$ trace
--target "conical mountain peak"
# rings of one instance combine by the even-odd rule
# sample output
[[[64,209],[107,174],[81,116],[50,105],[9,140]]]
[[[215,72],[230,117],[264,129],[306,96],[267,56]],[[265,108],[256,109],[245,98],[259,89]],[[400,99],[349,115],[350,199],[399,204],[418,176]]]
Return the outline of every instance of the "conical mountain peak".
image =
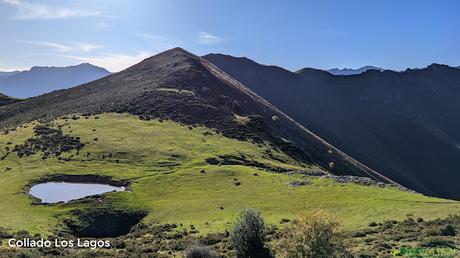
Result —
[[[238,81],[207,61],[180,48],[174,48],[149,58],[123,71],[84,85],[54,92],[1,107],[0,118],[0,125],[15,125],[45,117],[52,118],[69,114],[129,113],[144,118],[166,119],[188,125],[202,125],[214,129],[228,137],[259,142],[272,142],[277,148],[302,162],[314,163],[328,169],[329,162],[335,162],[335,173],[340,173],[374,177],[376,180],[390,181],[352,159],[294,121]],[[335,150],[334,154],[326,156],[322,154]],[[244,117],[244,122],[239,122],[238,117]]]

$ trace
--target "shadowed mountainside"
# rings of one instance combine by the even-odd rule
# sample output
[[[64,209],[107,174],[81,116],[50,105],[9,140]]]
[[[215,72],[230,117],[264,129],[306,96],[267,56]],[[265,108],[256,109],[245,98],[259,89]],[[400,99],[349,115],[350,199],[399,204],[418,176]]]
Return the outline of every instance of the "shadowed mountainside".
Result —
[[[460,191],[457,185],[460,179],[460,118],[457,110],[460,110],[460,70],[443,65],[433,64],[426,68],[400,72],[371,70],[358,75],[336,76],[324,71],[306,68],[294,73],[276,66],[264,66],[246,58],[240,58],[218,54],[211,54],[203,57],[208,60],[270,102],[321,137],[370,167],[404,186],[432,195],[456,199],[460,199]]]
[[[110,74],[106,69],[85,63],[80,65],[65,67],[33,67],[29,70],[20,72],[6,73],[5,77],[0,77],[0,92],[13,97],[22,98],[31,97],[61,89],[69,88],[101,78]]]
[[[178,47],[147,59],[123,71],[78,87],[57,91],[0,108],[0,126],[13,126],[36,119],[49,119],[63,115],[76,113],[93,114],[108,112],[127,113],[137,115],[146,120],[151,118],[168,119],[188,125],[201,124],[219,131],[229,137],[257,142],[269,141],[277,148],[302,162],[316,164],[338,174],[347,174],[371,177],[384,182],[390,181],[352,159],[307,130],[279,111],[269,103],[207,61]]]
[[[0,106],[6,105],[19,101],[19,100],[6,96],[0,93]]]

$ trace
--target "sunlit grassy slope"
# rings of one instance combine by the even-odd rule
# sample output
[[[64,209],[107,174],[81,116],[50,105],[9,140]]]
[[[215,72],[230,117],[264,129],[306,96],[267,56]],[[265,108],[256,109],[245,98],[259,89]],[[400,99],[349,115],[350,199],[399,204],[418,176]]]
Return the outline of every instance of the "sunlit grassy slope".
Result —
[[[149,210],[149,215],[144,219],[144,223],[174,223],[188,226],[192,224],[202,233],[224,231],[242,207],[260,208],[268,224],[278,224],[282,218],[291,218],[306,210],[320,208],[329,210],[349,229],[366,225],[371,221],[379,221],[387,219],[401,219],[410,213],[417,217],[434,218],[460,213],[460,202],[428,197],[395,189],[334,183],[331,179],[269,172],[246,166],[210,165],[204,160],[221,155],[244,155],[249,159],[274,166],[297,170],[321,170],[317,167],[300,164],[267,145],[229,139],[207,128],[201,127],[192,128],[169,121],[141,121],[137,117],[123,114],[107,114],[97,117],[81,118],[77,120],[57,120],[55,124],[61,124],[65,133],[80,137],[85,146],[80,152],[64,153],[63,157],[73,156],[70,161],[63,161],[53,158],[42,160],[39,155],[20,158],[14,153],[0,161],[0,226],[15,231],[24,229],[34,233],[51,234],[61,227],[61,214],[85,204],[74,203],[45,206],[32,205],[26,186],[31,181],[50,174],[91,174],[108,175],[118,179],[132,179],[132,192],[114,193],[107,194],[106,201],[121,205],[134,205],[144,207]],[[0,135],[0,148],[3,153],[6,147],[20,144],[33,135],[33,124],[29,124],[26,128],[22,127],[5,135]],[[309,184],[293,188],[289,183],[296,180],[308,180]],[[264,153],[270,149],[274,155],[270,158]]]

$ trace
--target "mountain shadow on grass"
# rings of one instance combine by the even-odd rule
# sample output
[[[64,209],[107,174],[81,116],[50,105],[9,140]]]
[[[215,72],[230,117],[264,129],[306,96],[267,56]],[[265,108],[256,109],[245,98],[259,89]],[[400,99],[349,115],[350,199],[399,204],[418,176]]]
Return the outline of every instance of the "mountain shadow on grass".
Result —
[[[92,237],[96,238],[113,237],[117,237],[129,233],[132,227],[140,222],[148,213],[146,210],[125,209],[108,207],[98,207],[82,210],[74,210],[70,212],[71,217],[64,221],[67,226],[70,230],[72,234],[78,237]]]

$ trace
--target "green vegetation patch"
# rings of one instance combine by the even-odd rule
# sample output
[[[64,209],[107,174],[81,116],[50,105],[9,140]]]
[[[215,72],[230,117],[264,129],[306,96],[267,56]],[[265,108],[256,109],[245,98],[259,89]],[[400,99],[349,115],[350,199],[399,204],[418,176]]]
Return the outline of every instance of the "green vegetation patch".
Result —
[[[311,172],[306,174],[324,174],[323,170],[313,164],[300,163],[265,142],[254,142],[228,138],[211,129],[201,126],[187,126],[167,120],[142,120],[135,116],[124,114],[104,114],[96,116],[78,116],[59,119],[50,123],[48,127],[61,130],[63,135],[77,137],[84,146],[78,150],[74,149],[42,159],[43,151],[20,157],[10,147],[22,144],[36,135],[34,129],[39,123],[25,125],[0,135],[0,156],[7,156],[0,160],[0,211],[0,226],[11,232],[26,230],[32,234],[50,235],[73,228],[75,234],[98,236],[89,228],[106,216],[111,217],[118,213],[128,218],[135,217],[147,225],[175,224],[178,230],[190,229],[193,224],[193,235],[205,235],[209,233],[225,232],[242,208],[255,208],[260,210],[267,224],[281,226],[283,221],[287,221],[306,211],[318,208],[326,210],[342,222],[347,230],[365,226],[372,221],[382,221],[390,219],[404,219],[407,213],[428,219],[441,218],[460,213],[460,202],[429,197],[396,189],[336,182],[330,178],[302,175],[296,171]],[[29,183],[45,178],[51,178],[57,175],[87,176],[94,175],[110,178],[114,181],[130,182],[131,192],[115,192],[103,194],[103,198],[89,198],[80,201],[51,205],[33,205],[33,198],[24,190]],[[295,185],[291,182],[309,182]]]

